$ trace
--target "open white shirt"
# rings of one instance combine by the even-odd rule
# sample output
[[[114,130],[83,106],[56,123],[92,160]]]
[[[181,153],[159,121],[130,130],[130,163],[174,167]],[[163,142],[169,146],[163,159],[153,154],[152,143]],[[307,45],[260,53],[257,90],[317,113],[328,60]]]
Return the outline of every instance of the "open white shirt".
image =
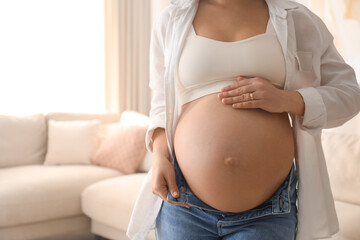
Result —
[[[322,129],[340,126],[360,112],[360,89],[353,69],[347,64],[334,46],[333,37],[322,20],[302,4],[286,0],[266,0],[269,10],[270,18],[282,47],[286,63],[286,72],[285,91],[298,91],[302,96],[305,103],[305,109],[304,116],[290,114],[296,146],[295,155],[296,166],[299,173],[298,220],[297,240],[308,240],[329,237],[338,232],[339,226],[321,142]],[[170,5],[161,11],[154,21],[151,37],[150,48],[150,80],[149,85],[153,92],[153,96],[151,101],[150,122],[145,139],[147,150],[152,152],[152,134],[157,127],[165,128],[170,158],[173,163],[173,137],[181,108],[176,87],[177,67],[184,42],[196,12],[199,0],[172,0]],[[155,221],[163,200],[152,192],[151,181],[152,169],[149,170],[136,201],[127,231],[127,236],[134,240],[144,240],[151,229],[155,228]]]

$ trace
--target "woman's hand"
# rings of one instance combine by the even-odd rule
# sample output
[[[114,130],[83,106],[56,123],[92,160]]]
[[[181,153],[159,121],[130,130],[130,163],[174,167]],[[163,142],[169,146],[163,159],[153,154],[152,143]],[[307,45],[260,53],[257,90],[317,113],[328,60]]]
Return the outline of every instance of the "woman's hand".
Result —
[[[161,154],[153,153],[152,180],[152,193],[157,195],[165,201],[169,203],[189,208],[191,206],[188,204],[183,204],[171,202],[167,201],[168,187],[171,194],[174,198],[179,197],[179,191],[176,184],[175,171],[173,166],[166,156]]]
[[[279,89],[274,86],[269,80],[258,77],[250,78],[246,78],[239,76],[237,78],[237,83],[227,86],[221,89],[221,93],[218,94],[219,99],[225,104],[231,104],[235,108],[260,108],[269,112],[276,113],[286,112],[288,98],[284,90]],[[253,96],[253,100],[250,99],[250,92]]]

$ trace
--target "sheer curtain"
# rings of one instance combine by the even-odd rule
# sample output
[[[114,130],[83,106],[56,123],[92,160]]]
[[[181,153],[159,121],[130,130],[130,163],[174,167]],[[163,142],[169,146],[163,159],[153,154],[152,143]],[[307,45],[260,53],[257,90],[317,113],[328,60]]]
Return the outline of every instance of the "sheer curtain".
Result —
[[[105,86],[106,98],[106,108],[108,111],[121,113],[125,110],[133,110],[148,115],[150,108],[150,103],[151,95],[148,84],[149,80],[149,50],[151,23],[151,1],[147,0],[105,0],[105,74],[106,82]]]

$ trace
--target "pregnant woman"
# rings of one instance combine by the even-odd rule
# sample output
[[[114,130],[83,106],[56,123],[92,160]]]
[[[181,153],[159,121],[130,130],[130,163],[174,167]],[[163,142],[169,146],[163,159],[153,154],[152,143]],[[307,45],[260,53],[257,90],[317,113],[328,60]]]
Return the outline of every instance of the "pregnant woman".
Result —
[[[227,225],[228,239],[259,239],[263,236],[273,239],[294,239],[297,224],[296,193],[296,174],[294,166],[294,144],[293,135],[288,114],[280,111],[285,104],[282,91],[285,81],[285,62],[281,47],[270,19],[269,12],[266,2],[261,0],[253,1],[218,1],[201,0],[187,37],[179,62],[177,87],[179,92],[181,108],[181,113],[175,129],[174,144],[174,153],[178,186],[171,187],[176,182],[168,182],[169,189],[172,193],[163,205],[156,222],[157,239],[219,239],[223,234],[219,234],[216,220],[223,215],[222,223]],[[167,183],[161,180],[172,171],[164,158],[156,158],[153,172],[155,193],[160,195],[164,193],[156,190],[158,185],[163,186]],[[273,206],[272,201],[276,196],[279,201],[279,208],[286,200],[290,209],[283,209],[283,215],[268,215]],[[182,193],[191,197],[187,204],[177,204],[188,209],[173,205],[177,201],[171,197],[179,198],[179,189],[182,185],[186,191]],[[154,136],[154,151],[167,145],[164,137],[157,138],[158,134],[164,134],[163,130],[157,129]],[[249,101],[264,108],[242,109],[236,105]],[[300,105],[301,97],[299,93],[299,114],[304,111],[304,103]],[[276,234],[268,235],[276,229]]]
[[[146,138],[147,149],[153,152],[153,166],[145,181],[135,206],[127,233],[131,239],[144,239],[151,228],[155,228],[156,238],[162,240],[209,240],[216,239],[233,240],[237,239],[252,240],[262,239],[277,240],[307,240],[330,236],[339,230],[326,171],[323,164],[320,139],[321,129],[339,126],[357,114],[360,108],[360,91],[353,69],[346,64],[333,45],[333,39],[322,21],[301,4],[282,0],[173,0],[157,19],[153,30],[150,55],[151,87],[154,91],[150,116],[150,123]]]

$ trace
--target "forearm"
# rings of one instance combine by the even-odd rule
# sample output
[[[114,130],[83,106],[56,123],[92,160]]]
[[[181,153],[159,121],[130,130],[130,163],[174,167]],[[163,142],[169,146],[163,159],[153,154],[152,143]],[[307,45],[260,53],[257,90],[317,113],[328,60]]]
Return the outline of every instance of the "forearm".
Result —
[[[160,128],[156,128],[154,132],[152,137],[153,141],[153,152],[154,154],[158,154],[167,157],[165,158],[169,158],[169,153],[167,145],[167,141],[165,131],[165,130],[166,129],[158,127]]]
[[[296,91],[284,91],[284,112],[292,113],[293,114],[297,115],[304,116],[305,108],[305,104],[303,99],[300,93]]]

